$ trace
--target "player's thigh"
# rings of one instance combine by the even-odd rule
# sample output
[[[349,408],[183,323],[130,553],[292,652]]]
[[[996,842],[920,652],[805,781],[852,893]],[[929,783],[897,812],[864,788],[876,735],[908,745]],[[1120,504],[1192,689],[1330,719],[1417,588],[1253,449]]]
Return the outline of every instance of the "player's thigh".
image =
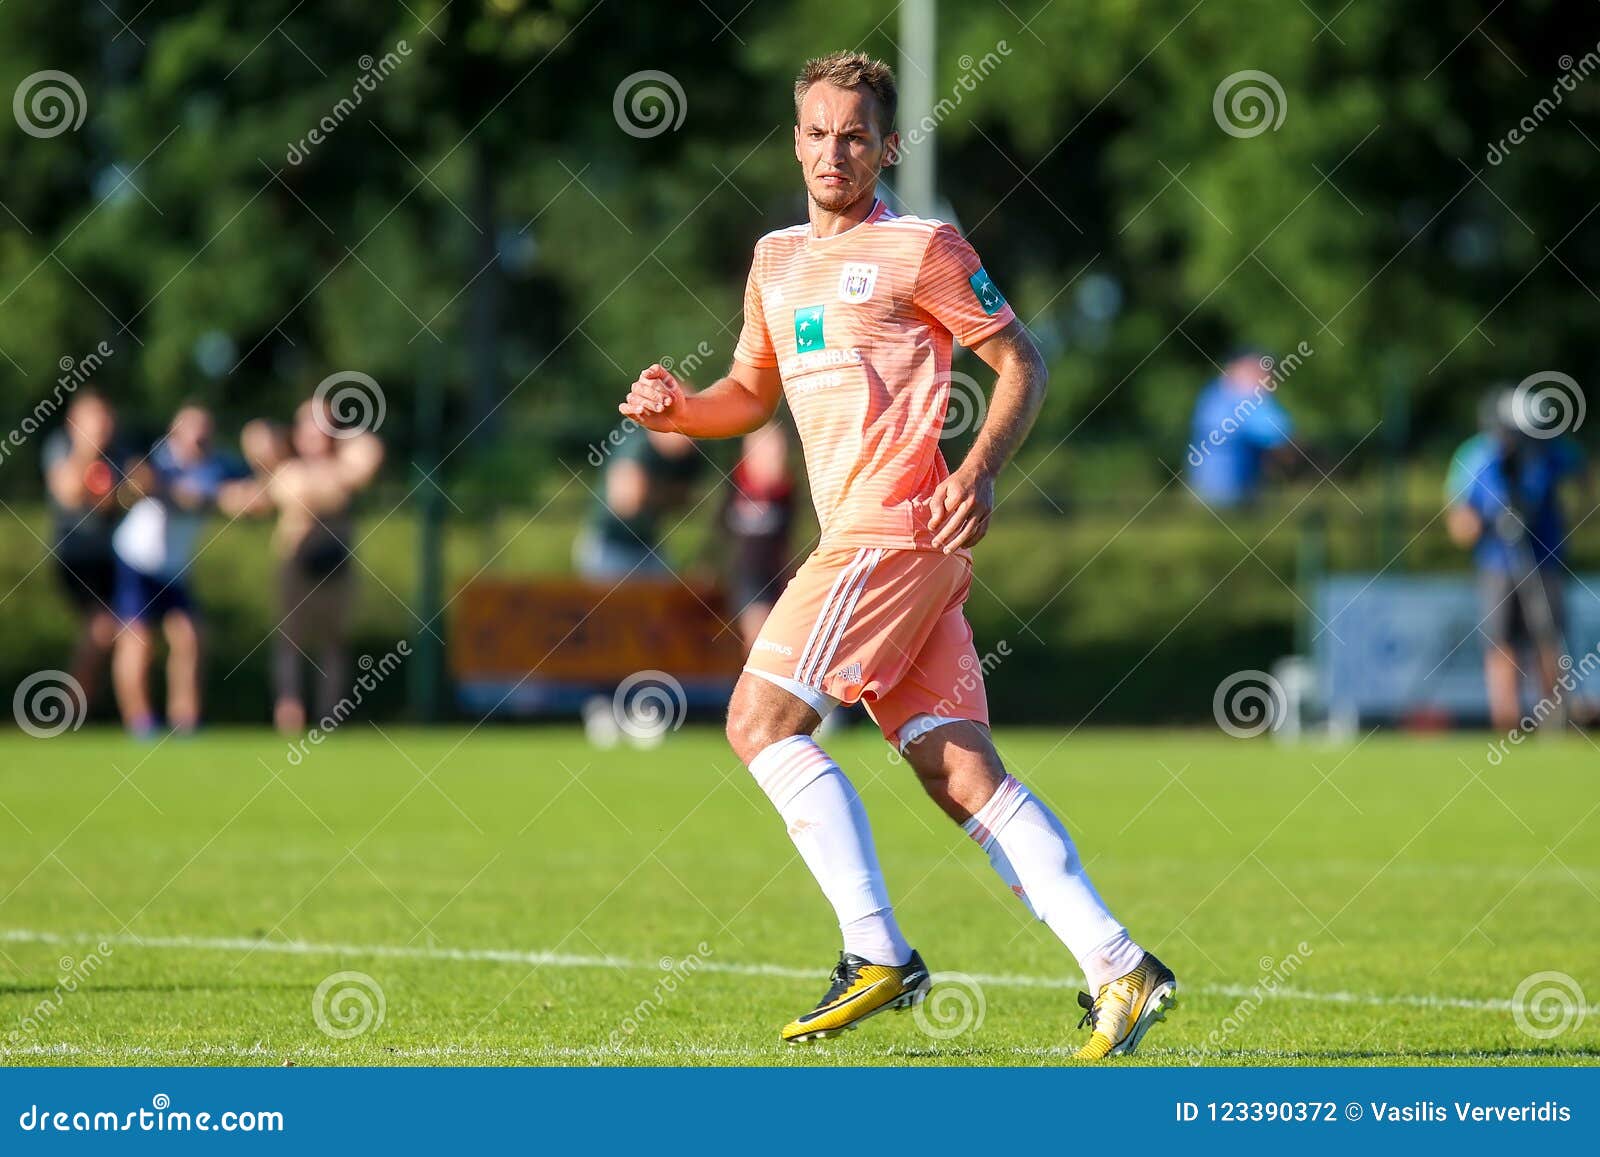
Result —
[[[739,678],[730,701],[727,728],[728,741],[742,762],[748,763],[760,752],[775,743],[793,736],[810,734],[819,724],[823,713],[818,702],[803,697],[760,673],[746,670]]]
[[[981,726],[986,737],[989,718],[983,666],[975,647],[972,631],[959,604],[946,608],[894,686],[868,702],[868,708],[887,741],[903,751],[918,739],[954,721],[967,721]]]

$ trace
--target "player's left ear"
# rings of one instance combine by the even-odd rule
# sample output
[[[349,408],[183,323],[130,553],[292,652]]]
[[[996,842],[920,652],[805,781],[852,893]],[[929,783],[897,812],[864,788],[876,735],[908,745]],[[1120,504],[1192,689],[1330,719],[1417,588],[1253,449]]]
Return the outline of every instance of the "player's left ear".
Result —
[[[898,163],[900,159],[900,137],[898,131],[892,131],[885,139],[885,149],[882,167],[886,169]]]

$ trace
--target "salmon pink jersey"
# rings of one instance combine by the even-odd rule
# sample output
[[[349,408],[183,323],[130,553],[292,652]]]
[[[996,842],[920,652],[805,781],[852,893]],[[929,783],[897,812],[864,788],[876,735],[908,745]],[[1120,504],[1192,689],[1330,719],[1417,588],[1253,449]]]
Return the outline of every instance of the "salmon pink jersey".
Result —
[[[758,241],[746,290],[743,328],[734,356],[749,367],[777,367],[801,442],[825,547],[932,549],[928,525],[928,497],[949,472],[939,446],[950,390],[952,339],[970,347],[995,334],[1015,318],[966,239],[949,223],[893,214],[880,200],[862,223],[827,239],[814,236],[808,223],[768,234]]]

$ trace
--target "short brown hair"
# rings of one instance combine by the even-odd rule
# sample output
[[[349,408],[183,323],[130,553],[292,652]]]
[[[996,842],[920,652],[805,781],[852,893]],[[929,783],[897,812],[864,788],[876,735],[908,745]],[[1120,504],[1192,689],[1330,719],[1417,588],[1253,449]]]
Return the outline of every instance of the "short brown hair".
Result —
[[[841,51],[808,60],[795,80],[794,92],[797,121],[804,97],[814,83],[824,82],[846,90],[865,85],[875,96],[879,112],[879,128],[885,136],[894,129],[898,99],[896,82],[892,69],[883,62],[857,51]]]

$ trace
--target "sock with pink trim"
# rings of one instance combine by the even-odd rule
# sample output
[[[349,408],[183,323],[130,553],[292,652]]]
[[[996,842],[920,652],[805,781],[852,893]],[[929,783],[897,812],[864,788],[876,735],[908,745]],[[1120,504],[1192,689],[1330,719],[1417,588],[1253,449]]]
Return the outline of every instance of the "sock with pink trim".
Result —
[[[834,909],[844,937],[844,950],[878,964],[898,965],[908,962],[912,953],[896,922],[876,853],[867,816],[858,794],[842,771],[809,735],[797,735],[764,748],[749,764],[752,775],[780,812],[795,845]]]

